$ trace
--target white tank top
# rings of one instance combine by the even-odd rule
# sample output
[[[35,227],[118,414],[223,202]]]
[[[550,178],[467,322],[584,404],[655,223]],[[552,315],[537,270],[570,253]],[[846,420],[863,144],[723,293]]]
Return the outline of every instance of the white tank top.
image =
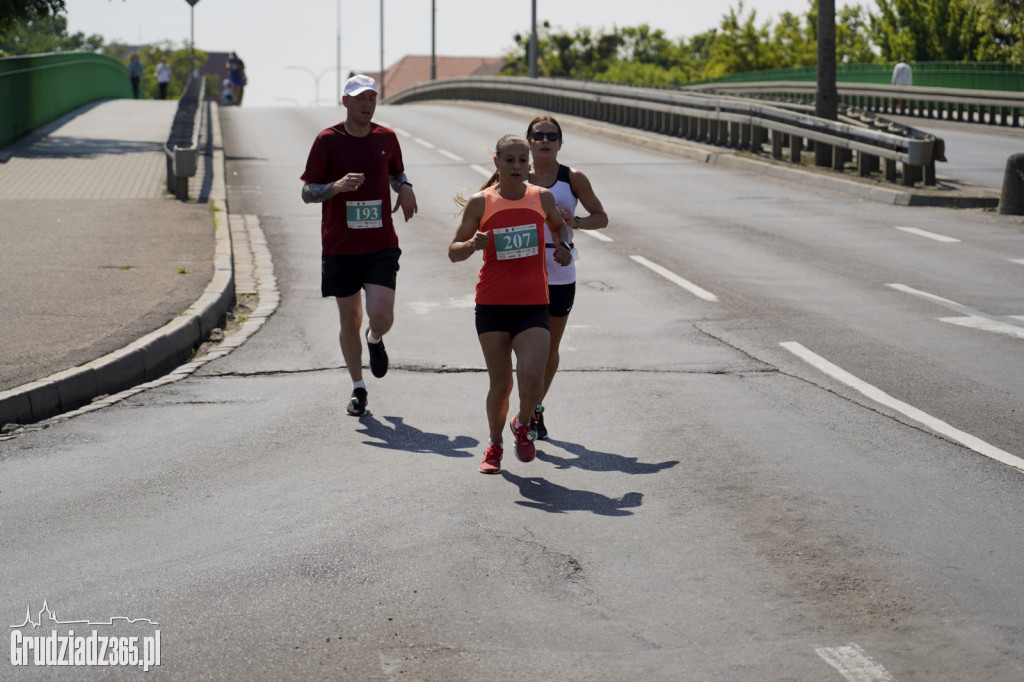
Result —
[[[553,285],[570,284],[576,282],[575,262],[570,262],[569,266],[563,266],[557,263],[554,258],[554,240],[549,227],[545,222],[546,258],[549,284]],[[574,216],[578,203],[578,199],[572,190],[570,182],[570,167],[559,164],[555,182],[548,188],[554,196],[558,209],[566,209]]]

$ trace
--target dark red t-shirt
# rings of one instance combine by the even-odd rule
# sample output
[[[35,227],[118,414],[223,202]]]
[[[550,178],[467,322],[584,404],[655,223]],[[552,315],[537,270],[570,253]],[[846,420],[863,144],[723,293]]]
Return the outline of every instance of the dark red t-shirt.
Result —
[[[400,146],[396,135],[392,130],[371,122],[370,134],[357,138],[346,132],[344,124],[340,123],[320,132],[312,145],[301,180],[305,183],[325,184],[337,181],[349,173],[364,173],[365,181],[358,191],[337,194],[322,204],[322,254],[327,255],[349,255],[370,253],[399,246],[392,218],[390,178],[403,172],[404,168]]]

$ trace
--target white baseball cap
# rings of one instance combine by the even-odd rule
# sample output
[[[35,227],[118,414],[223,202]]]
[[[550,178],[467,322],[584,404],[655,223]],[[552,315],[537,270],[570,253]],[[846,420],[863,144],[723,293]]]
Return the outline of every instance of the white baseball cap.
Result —
[[[378,93],[374,79],[368,76],[360,74],[352,77],[346,81],[343,92],[344,96],[352,96],[357,95],[368,90]]]

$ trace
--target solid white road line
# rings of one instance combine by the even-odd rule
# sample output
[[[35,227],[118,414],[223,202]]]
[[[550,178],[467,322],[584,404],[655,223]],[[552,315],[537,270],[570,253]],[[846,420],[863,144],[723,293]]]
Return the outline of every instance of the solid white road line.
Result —
[[[863,381],[814,353],[797,342],[781,342],[781,346],[817,369],[856,390],[873,401],[888,407],[923,425],[934,432],[946,437],[984,456],[1020,470],[1024,472],[1024,459],[1004,451],[954,427],[916,408],[893,397],[879,389]]]
[[[1024,265],[1024,259],[1011,259],[1011,262],[1022,265]]]
[[[430,149],[435,149],[436,147],[430,142],[418,137],[413,137],[414,141],[424,147]]]
[[[911,234],[931,239],[936,241],[948,243],[956,243],[961,241],[959,239],[923,230],[918,228],[902,226],[896,226],[895,229]]]
[[[718,297],[712,293],[685,279],[677,275],[664,267],[654,263],[644,257],[636,255],[631,255],[630,258],[636,262],[646,267],[665,278],[683,288],[699,298],[708,301],[714,302],[718,301]]]
[[[835,669],[849,682],[894,682],[894,677],[880,665],[875,662],[856,644],[851,644],[844,646],[831,648],[827,647],[815,647],[816,653]]]

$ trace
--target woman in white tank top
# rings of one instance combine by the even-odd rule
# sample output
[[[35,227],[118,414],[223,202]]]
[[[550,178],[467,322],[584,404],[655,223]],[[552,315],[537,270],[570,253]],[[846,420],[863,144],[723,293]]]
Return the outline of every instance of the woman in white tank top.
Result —
[[[560,164],[556,158],[562,146],[562,129],[553,117],[541,115],[529,123],[527,132],[532,158],[529,182],[549,189],[555,197],[557,206],[567,224],[574,229],[596,230],[607,226],[608,218],[586,175],[580,171]],[[574,300],[576,275],[574,263],[564,268],[554,262],[555,242],[547,232],[546,244],[550,298],[549,314],[550,320],[550,351],[545,371],[544,396],[548,392],[559,365],[559,347]],[[547,430],[543,420],[544,405],[539,403],[530,424],[539,439],[547,438]],[[589,213],[581,219],[575,216],[578,203]]]

